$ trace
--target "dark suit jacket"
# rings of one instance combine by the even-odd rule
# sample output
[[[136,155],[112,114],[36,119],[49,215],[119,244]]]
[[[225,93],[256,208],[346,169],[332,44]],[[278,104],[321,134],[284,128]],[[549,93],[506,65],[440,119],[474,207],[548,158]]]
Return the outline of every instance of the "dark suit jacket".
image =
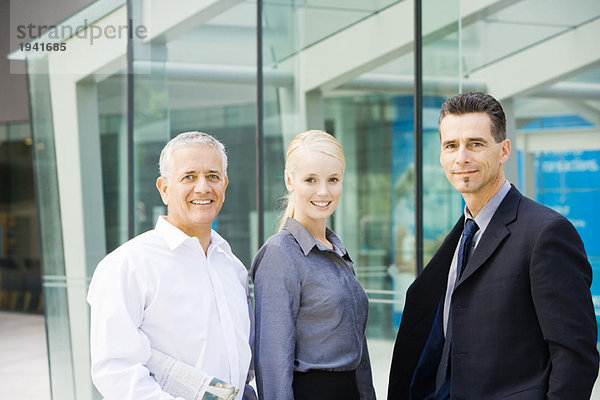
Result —
[[[513,186],[498,208],[469,260],[462,277],[457,283],[452,299],[453,349],[451,363],[451,399],[487,400],[492,399],[553,399],[584,400],[589,398],[598,370],[597,329],[590,291],[592,275],[582,241],[571,223],[561,215],[521,195]],[[390,376],[388,400],[408,399],[409,387],[413,373],[431,329],[440,300],[445,293],[449,267],[462,231],[463,221],[461,217],[430,262],[408,290],[402,319],[395,345]]]

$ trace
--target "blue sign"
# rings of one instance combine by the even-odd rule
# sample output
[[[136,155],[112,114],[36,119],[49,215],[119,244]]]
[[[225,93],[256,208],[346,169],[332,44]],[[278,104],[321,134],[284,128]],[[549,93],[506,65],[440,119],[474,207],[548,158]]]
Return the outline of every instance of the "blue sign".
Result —
[[[542,153],[536,156],[535,160],[537,201],[558,211],[571,221],[582,238],[593,272],[593,280],[591,289],[597,319],[600,325],[600,184],[600,151],[586,151],[584,152]]]

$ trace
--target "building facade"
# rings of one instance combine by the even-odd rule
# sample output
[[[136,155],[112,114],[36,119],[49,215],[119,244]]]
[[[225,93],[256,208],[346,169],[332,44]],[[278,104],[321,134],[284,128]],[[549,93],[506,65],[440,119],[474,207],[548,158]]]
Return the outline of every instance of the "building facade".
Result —
[[[40,232],[39,248],[53,399],[98,399],[89,378],[89,310],[85,300],[88,283],[100,258],[130,238],[153,227],[157,217],[167,212],[154,186],[159,151],[170,138],[183,131],[201,130],[215,135],[226,144],[230,161],[227,200],[214,226],[248,267],[260,243],[274,232],[284,190],[283,169],[285,148],[294,135],[308,129],[326,129],[342,143],[346,154],[344,195],[330,224],[346,244],[370,300],[368,339],[391,347],[401,317],[405,291],[462,212],[462,199],[447,182],[439,162],[438,111],[444,99],[461,91],[481,90],[501,100],[508,116],[508,135],[513,143],[513,154],[506,168],[508,177],[523,193],[565,214],[579,229],[595,273],[600,267],[600,211],[591,205],[600,202],[600,3],[595,0],[487,0],[351,0],[207,0],[201,1],[97,0],[52,27],[10,28],[25,38],[15,37],[10,58],[25,60],[29,92],[31,141]],[[380,393],[384,393],[387,375],[374,377]],[[592,290],[600,310],[600,283],[595,279]],[[0,130],[0,145],[9,137]],[[0,221],[4,231],[12,225]]]

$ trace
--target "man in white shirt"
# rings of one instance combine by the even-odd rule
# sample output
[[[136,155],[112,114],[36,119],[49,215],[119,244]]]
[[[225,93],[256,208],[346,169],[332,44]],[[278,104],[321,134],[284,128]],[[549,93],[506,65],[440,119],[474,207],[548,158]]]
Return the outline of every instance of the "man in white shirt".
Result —
[[[236,400],[251,398],[244,395],[251,362],[251,322],[247,270],[232,253],[229,244],[210,227],[223,205],[227,183],[227,159],[223,145],[210,135],[198,132],[185,132],[172,139],[162,150],[160,158],[160,176],[156,184],[169,215],[158,219],[155,229],[133,238],[105,257],[98,265],[89,288],[88,301],[91,307],[91,371],[93,382],[106,400],[176,399],[163,390],[145,366],[155,349],[240,389]],[[253,395],[251,388],[246,386],[247,395]]]

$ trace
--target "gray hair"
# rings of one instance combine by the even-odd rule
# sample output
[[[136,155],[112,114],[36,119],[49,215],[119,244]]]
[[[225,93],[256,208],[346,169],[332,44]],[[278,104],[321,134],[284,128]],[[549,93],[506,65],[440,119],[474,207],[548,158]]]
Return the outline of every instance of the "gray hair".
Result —
[[[191,131],[189,132],[184,132],[171,139],[164,147],[161,152],[159,160],[159,166],[160,176],[164,177],[168,181],[170,177],[172,160],[171,156],[174,150],[183,147],[194,145],[210,145],[217,149],[221,155],[222,161],[222,167],[224,175],[227,176],[227,169],[228,161],[224,145],[218,140],[209,134],[197,131]]]

